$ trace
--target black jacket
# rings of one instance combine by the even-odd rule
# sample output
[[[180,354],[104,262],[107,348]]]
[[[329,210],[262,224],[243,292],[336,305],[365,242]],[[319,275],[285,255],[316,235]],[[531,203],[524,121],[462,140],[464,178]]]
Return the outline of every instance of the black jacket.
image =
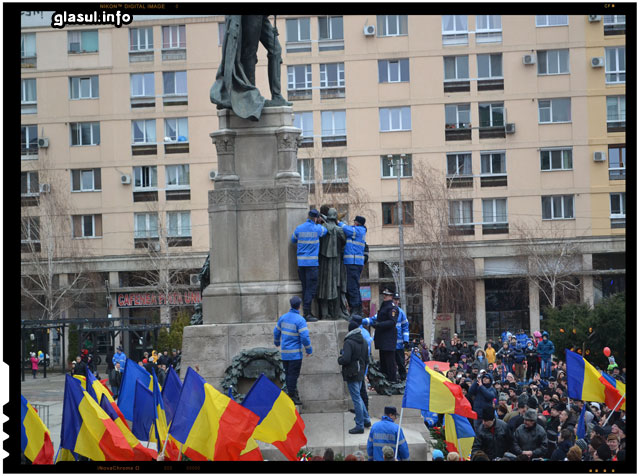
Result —
[[[360,328],[356,328],[348,333],[345,337],[342,352],[338,358],[338,362],[342,367],[342,371],[343,379],[348,382],[353,381],[362,381],[364,378],[364,374],[368,359],[368,347],[367,343],[362,335]]]
[[[438,347],[434,353],[434,360],[442,362],[447,362],[448,360],[448,355],[447,348],[438,346]]]
[[[489,429],[486,429],[483,424],[479,424],[476,434],[471,453],[480,450],[484,451],[489,457],[492,460],[503,456],[505,452],[509,451],[512,445],[512,437],[507,425],[503,420],[496,419],[493,426]]]
[[[574,443],[570,440],[561,441],[553,452],[550,459],[553,461],[563,461],[567,454],[568,450],[572,447]]]
[[[522,454],[523,451],[533,451],[532,458],[546,457],[547,453],[547,439],[545,430],[538,424],[529,429],[524,422],[515,431],[513,439],[513,452],[516,456]]]
[[[76,362],[75,366],[73,370],[73,375],[79,375],[86,376],[87,364],[83,361],[81,360],[80,362]]]
[[[379,310],[377,316],[377,322],[374,340],[376,349],[386,351],[395,351],[396,348],[397,334],[396,324],[399,313],[397,308],[392,301],[384,301]]]
[[[529,366],[538,364],[537,363],[538,355],[538,353],[535,347],[531,348],[533,349],[525,348],[525,355],[527,362]]]
[[[109,384],[113,387],[119,387],[121,386],[122,376],[122,371],[116,371],[115,368],[110,371],[109,376]]]

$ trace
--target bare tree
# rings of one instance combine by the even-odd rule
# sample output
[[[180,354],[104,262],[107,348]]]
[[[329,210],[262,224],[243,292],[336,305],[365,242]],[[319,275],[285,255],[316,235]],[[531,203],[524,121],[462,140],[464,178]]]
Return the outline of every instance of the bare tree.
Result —
[[[409,242],[416,243],[411,248],[410,256],[414,263],[421,263],[418,270],[418,265],[411,265],[413,273],[420,281],[431,288],[433,297],[432,302],[431,338],[435,339],[435,321],[439,308],[452,312],[473,309],[475,292],[473,279],[475,275],[474,265],[466,250],[460,229],[450,223],[450,201],[459,197],[460,193],[451,189],[451,182],[447,182],[442,172],[424,164],[414,164],[410,195],[413,199],[413,227],[407,227],[405,232]]]
[[[528,260],[527,281],[535,285],[545,298],[549,306],[555,308],[558,302],[558,296],[567,292],[572,293],[579,291],[580,283],[576,275],[581,269],[580,259],[582,254],[576,238],[567,237],[562,228],[550,222],[546,228],[537,224],[526,224],[518,222],[513,225],[513,233],[521,242],[519,249],[519,254]]]

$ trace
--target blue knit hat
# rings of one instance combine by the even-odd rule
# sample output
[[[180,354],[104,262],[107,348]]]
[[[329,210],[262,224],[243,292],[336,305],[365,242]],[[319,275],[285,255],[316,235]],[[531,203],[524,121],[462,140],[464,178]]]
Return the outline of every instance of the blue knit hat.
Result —
[[[302,301],[301,301],[300,297],[296,296],[293,296],[290,300],[290,304],[293,309],[299,309],[300,305]]]

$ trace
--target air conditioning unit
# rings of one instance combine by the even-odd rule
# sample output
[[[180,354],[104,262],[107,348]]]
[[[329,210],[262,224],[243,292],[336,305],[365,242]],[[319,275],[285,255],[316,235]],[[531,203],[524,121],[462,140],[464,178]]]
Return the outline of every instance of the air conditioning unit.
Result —
[[[130,175],[124,174],[122,174],[120,178],[121,182],[121,184],[126,185],[131,183],[131,179]]]
[[[190,274],[190,285],[195,286],[199,286],[200,284],[199,274]]]
[[[589,22],[597,22],[601,21],[602,17],[601,15],[588,15]]]
[[[605,62],[604,57],[592,57],[591,62],[591,66],[594,68],[599,68],[604,66]]]
[[[217,172],[215,170],[211,170],[209,173],[209,177],[211,181],[215,180],[216,176],[217,176]]]
[[[505,131],[507,134],[511,134],[515,133],[516,130],[515,123],[507,123],[505,127]]]
[[[595,151],[593,157],[594,162],[602,162],[606,161],[606,153],[602,151]]]
[[[374,36],[376,32],[376,27],[373,25],[365,25],[363,31],[364,35],[367,36]]]
[[[536,56],[533,54],[527,54],[523,55],[523,64],[527,65],[531,65],[536,63]]]
[[[38,147],[41,148],[48,148],[49,146],[49,139],[47,138],[39,138],[38,141]]]
[[[50,184],[46,183],[42,183],[39,187],[39,190],[41,194],[50,193]]]

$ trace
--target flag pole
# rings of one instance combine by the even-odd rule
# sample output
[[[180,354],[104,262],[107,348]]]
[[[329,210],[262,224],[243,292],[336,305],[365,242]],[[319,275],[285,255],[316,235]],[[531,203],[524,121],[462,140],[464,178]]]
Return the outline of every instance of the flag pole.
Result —
[[[399,426],[396,439],[395,452],[394,457],[397,461],[397,456],[398,450],[401,427],[403,415],[404,407],[401,407]]]
[[[603,427],[606,426],[606,425],[613,414],[617,409],[625,398],[626,392],[625,392],[620,399],[605,421]]]

